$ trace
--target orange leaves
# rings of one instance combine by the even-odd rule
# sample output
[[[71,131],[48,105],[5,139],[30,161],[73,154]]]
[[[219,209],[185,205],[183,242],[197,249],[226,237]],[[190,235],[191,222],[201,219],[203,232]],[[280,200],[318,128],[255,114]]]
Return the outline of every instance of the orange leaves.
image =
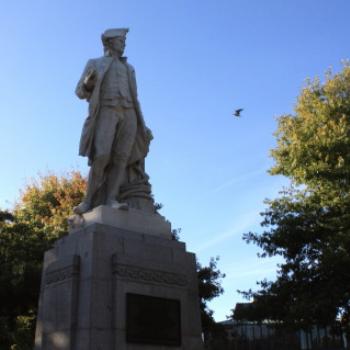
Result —
[[[59,176],[52,174],[41,176],[36,180],[31,183],[22,191],[20,199],[16,205],[14,212],[17,218],[33,226],[37,230],[44,231],[48,236],[58,237],[63,235],[67,230],[67,219],[72,213],[72,209],[82,200],[86,185],[86,180],[78,171],[73,171],[64,176]]]

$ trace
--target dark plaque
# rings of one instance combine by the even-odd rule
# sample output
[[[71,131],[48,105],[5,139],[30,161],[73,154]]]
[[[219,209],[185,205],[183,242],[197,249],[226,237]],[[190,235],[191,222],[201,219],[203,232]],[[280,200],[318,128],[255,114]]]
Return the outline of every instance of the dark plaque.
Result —
[[[127,296],[127,313],[126,332],[127,342],[132,343],[150,344],[174,346],[181,346],[181,321],[180,300],[168,299],[148,296],[128,293]]]

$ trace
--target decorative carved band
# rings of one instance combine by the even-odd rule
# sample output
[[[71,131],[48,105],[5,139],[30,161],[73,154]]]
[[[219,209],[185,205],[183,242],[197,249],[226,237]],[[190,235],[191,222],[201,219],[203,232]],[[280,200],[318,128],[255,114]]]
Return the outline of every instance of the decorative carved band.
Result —
[[[188,282],[185,275],[156,270],[141,268],[133,266],[114,263],[113,266],[113,273],[118,276],[124,278],[134,280],[140,280],[140,281],[157,283],[173,285],[182,286],[187,286]]]
[[[60,282],[73,277],[74,276],[79,274],[79,266],[78,264],[76,265],[71,265],[57,270],[51,271],[46,272],[45,279],[45,284],[47,285],[51,285],[49,284]]]

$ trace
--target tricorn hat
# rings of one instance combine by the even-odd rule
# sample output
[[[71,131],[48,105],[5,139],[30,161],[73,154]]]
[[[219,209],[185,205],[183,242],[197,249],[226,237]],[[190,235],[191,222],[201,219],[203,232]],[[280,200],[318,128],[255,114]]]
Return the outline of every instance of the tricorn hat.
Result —
[[[127,28],[117,28],[113,29],[109,29],[105,30],[105,31],[101,36],[101,38],[103,42],[107,39],[115,37],[124,37],[125,39],[127,32],[130,30]]]

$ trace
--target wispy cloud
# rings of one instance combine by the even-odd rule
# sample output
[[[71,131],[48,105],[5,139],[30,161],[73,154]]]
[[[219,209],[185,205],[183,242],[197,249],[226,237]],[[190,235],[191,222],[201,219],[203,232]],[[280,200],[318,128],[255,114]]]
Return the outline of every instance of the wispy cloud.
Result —
[[[221,233],[213,233],[213,238],[205,242],[198,246],[195,250],[196,252],[200,252],[205,250],[215,245],[223,242],[238,234],[242,234],[243,233],[252,226],[257,224],[260,222],[260,218],[258,214],[258,210],[254,210],[242,216],[234,223],[232,227]]]
[[[277,265],[283,261],[280,257],[276,257],[263,259],[256,256],[255,257],[251,257],[242,261],[243,260],[232,262],[224,267],[225,272],[226,276],[225,281],[235,280],[248,278],[251,276],[255,276],[258,280],[270,276],[276,272],[278,268]]]
[[[276,272],[277,268],[276,265],[272,267],[270,267],[262,268],[238,270],[226,272],[226,281],[233,279],[243,278],[251,276],[256,276],[260,278],[264,278],[271,274],[272,273]]]
[[[264,173],[266,173],[267,169],[267,166],[262,167],[262,168],[233,177],[227,181],[216,187],[210,192],[212,193],[216,193],[221,191],[235,184],[243,181],[250,180],[255,177]]]

